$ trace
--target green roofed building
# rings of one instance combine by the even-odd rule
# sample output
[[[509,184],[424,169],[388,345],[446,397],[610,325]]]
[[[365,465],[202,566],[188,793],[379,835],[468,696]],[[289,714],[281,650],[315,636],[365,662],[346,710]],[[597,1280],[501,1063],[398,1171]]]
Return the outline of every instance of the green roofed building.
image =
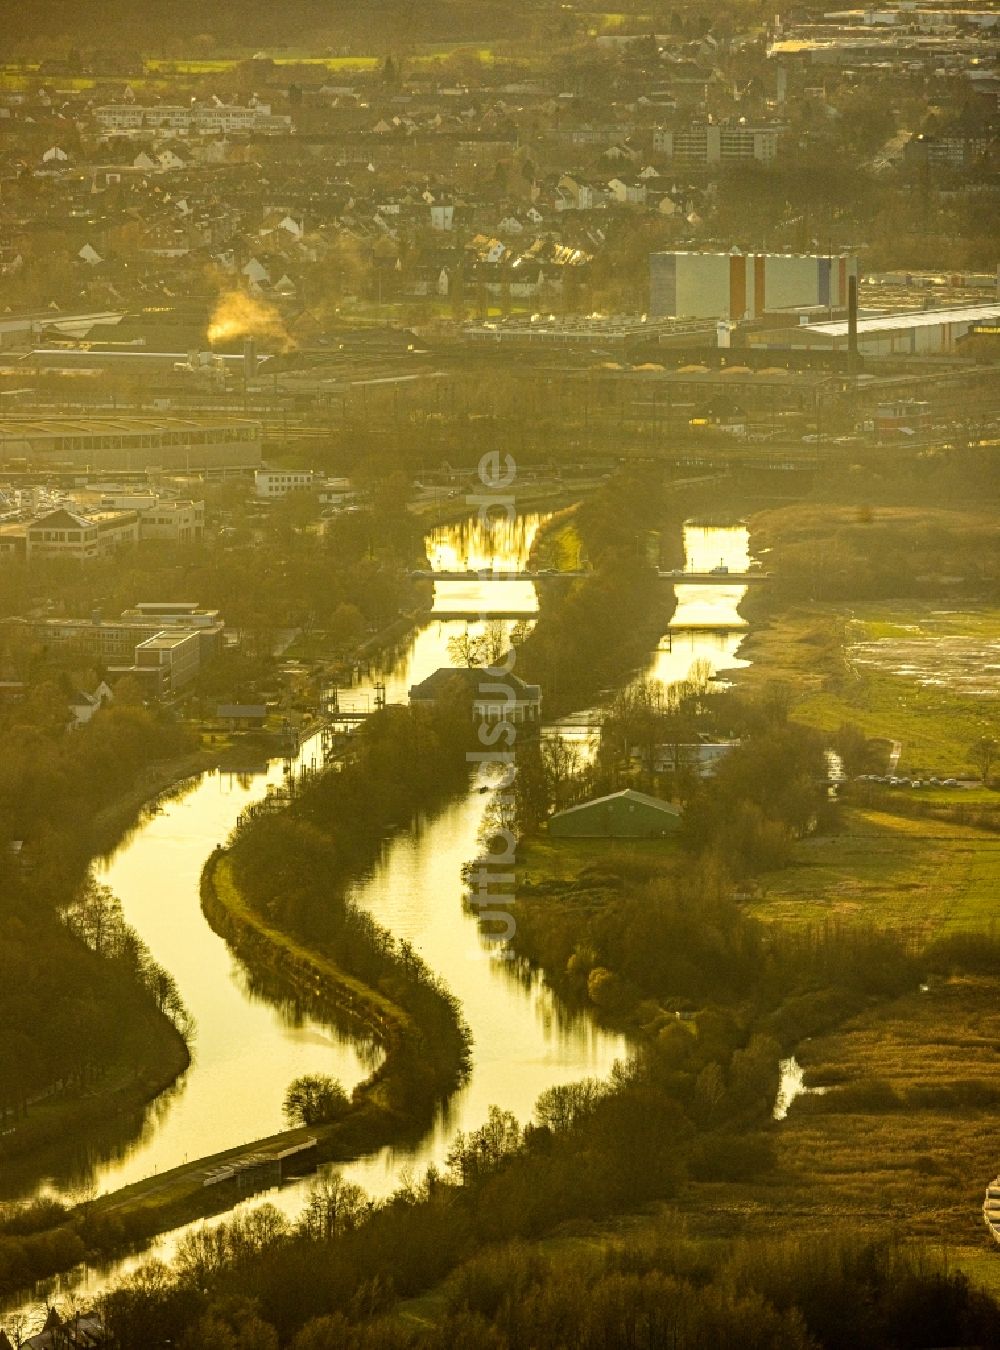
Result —
[[[665,801],[631,789],[627,789],[564,809],[550,817],[547,830],[551,836],[562,838],[654,838],[670,834],[679,827],[681,813],[679,808]]]

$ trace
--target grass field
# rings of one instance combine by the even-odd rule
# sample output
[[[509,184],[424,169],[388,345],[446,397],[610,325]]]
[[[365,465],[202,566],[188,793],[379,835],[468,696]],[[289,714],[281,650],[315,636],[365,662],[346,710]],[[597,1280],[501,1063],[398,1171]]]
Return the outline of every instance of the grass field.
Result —
[[[519,882],[543,883],[548,880],[565,881],[575,878],[588,869],[613,872],[620,875],[646,875],[661,874],[675,865],[681,858],[680,845],[676,840],[669,838],[650,840],[555,839],[543,834],[519,841],[516,867]]]
[[[934,1108],[906,1099],[908,1094],[931,1096],[968,1085],[975,1094],[983,1082],[997,1086],[995,1046],[1000,1035],[1000,981],[965,979],[934,984],[926,994],[917,991],[857,1018],[836,1034],[813,1041],[799,1052],[808,1074],[818,1081],[880,1081],[895,1090],[898,1104],[887,1110],[839,1110],[835,1090],[823,1097],[800,1098],[777,1130],[778,1169],[762,1182],[733,1185],[706,1184],[690,1187],[680,1204],[691,1232],[707,1236],[784,1232],[808,1234],[840,1225],[853,1231],[895,1229],[903,1238],[925,1243],[995,1293],[1000,1293],[1000,1253],[987,1234],[980,1212],[985,1188],[1000,1166],[995,1107]]]
[[[1000,1256],[981,1219],[984,1188],[1000,1169],[1000,1132],[996,1127],[1000,1033],[1000,979],[930,977],[926,988],[869,1008],[838,1029],[796,1047],[809,1083],[832,1086],[827,1095],[801,1097],[774,1130],[778,1167],[758,1183],[690,1183],[674,1207],[692,1236],[718,1241],[723,1252],[735,1236],[816,1234],[838,1226],[849,1232],[895,1230],[905,1240],[924,1244],[1000,1296]],[[946,610],[934,602],[897,602],[812,605],[785,611],[751,633],[742,651],[754,664],[735,678],[750,688],[781,680],[792,690],[792,717],[830,731],[854,722],[871,738],[902,743],[900,770],[951,777],[971,768],[967,750],[980,735],[997,732],[998,701],[968,688],[977,673],[975,652],[1000,634],[997,608],[968,603]],[[763,923],[796,927],[834,922],[882,927],[919,941],[956,931],[995,931],[1000,913],[1000,836],[963,824],[905,816],[860,805],[845,805],[839,832],[798,842],[791,866],[759,877],[760,891],[747,907]],[[676,843],[623,846],[541,838],[524,845],[520,865],[534,879],[566,880],[589,868],[624,866],[632,877],[664,866]],[[978,788],[901,790],[887,796],[942,807],[996,808],[1000,794]],[[638,1237],[659,1219],[633,1216],[619,1221]],[[598,1246],[611,1238],[610,1226],[591,1238]]]
[[[741,687],[756,689],[771,680],[787,684],[791,691],[795,718],[829,732],[848,722],[857,725],[868,737],[901,742],[900,773],[951,776],[972,771],[968,750],[979,737],[1000,731],[1000,699],[970,692],[951,678],[952,670],[943,663],[936,674],[932,663],[944,637],[964,638],[973,652],[1000,633],[1000,613],[993,608],[964,606],[945,615],[931,602],[898,602],[860,605],[815,605],[790,609],[750,634],[739,653],[753,663],[734,677]],[[919,679],[871,664],[859,665],[854,658],[862,647],[869,660],[873,641],[905,637],[909,643],[922,636],[927,645],[927,664],[921,678],[940,679],[946,683],[921,683]]]
[[[793,866],[760,877],[762,896],[751,903],[751,911],[762,920],[802,926],[832,919],[874,925],[924,936],[952,930],[988,930],[1000,921],[1000,837],[974,828],[851,808],[844,810],[843,833],[806,839],[796,846]]]
[[[890,1220],[903,1234],[946,1246],[996,1291],[1000,1291],[1000,1254],[987,1236],[980,1212],[984,1189],[1000,1167],[1000,1153],[995,1106],[936,1109],[920,1105],[918,1100],[969,1088],[974,1099],[980,1084],[998,1088],[996,1049],[1000,1036],[1000,980],[966,978],[933,984],[855,1019],[846,1028],[803,1047],[799,1057],[813,1081],[879,1080],[890,1085],[906,1105],[877,1113],[836,1111],[836,1093],[794,1104],[778,1138],[782,1184],[793,1183],[799,1203],[823,1211],[847,1209],[856,1223],[881,1225]]]
[[[164,82],[177,77],[196,77],[228,74],[244,61],[251,59],[254,53],[249,51],[220,57],[144,58],[143,64],[146,74],[129,77],[128,82],[133,89],[164,87]],[[34,80],[43,78],[45,83],[63,89],[84,91],[96,88],[105,83],[120,84],[123,78],[118,75],[78,76],[59,74],[41,77],[38,62],[13,62],[0,66],[0,89],[23,90]],[[385,58],[375,55],[351,55],[337,56],[295,55],[286,53],[267,56],[276,67],[311,66],[333,73],[372,73],[382,67]],[[457,55],[477,61],[484,66],[491,66],[496,60],[495,49],[472,43],[431,45],[417,50],[407,59],[412,66],[433,66]]]
[[[997,1045],[1000,1040],[1000,981],[990,978],[931,979],[927,988],[873,1008],[828,1035],[806,1042],[795,1050],[811,1084],[854,1085],[854,1101],[837,1093],[799,1098],[776,1130],[779,1170],[758,1185],[692,1187],[682,1205],[692,1231],[721,1236],[732,1232],[811,1231],[840,1224],[852,1230],[895,1228],[902,1236],[945,1250],[948,1261],[1000,1294],[1000,1256],[982,1224],[981,1207],[985,1185],[1000,1169],[1000,1133],[996,1129]],[[754,663],[734,678],[750,690],[776,680],[789,686],[793,718],[828,731],[853,722],[871,739],[901,743],[899,774],[947,777],[971,771],[969,748],[983,734],[999,735],[995,667],[1000,614],[994,604],[911,599],[793,606],[753,630],[740,652]],[[762,922],[798,927],[831,921],[875,925],[921,940],[956,931],[995,931],[1000,914],[1000,836],[962,824],[899,815],[858,805],[844,807],[840,833],[797,843],[791,867],[759,877],[761,891],[748,907]],[[849,516],[831,522],[827,507],[786,509],[756,523],[771,542],[817,547],[832,529],[857,529]],[[1000,795],[984,788],[889,790],[886,802],[996,810]],[[962,526],[945,514],[909,508],[877,512],[905,528],[934,520],[957,538]],[[864,1083],[888,1085],[879,1092],[865,1098]]]

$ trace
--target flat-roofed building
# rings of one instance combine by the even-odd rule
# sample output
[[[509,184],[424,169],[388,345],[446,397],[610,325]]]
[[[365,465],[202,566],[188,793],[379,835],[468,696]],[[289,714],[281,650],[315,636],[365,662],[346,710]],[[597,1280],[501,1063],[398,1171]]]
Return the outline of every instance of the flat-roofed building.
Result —
[[[165,632],[183,631],[197,635],[201,664],[205,664],[221,650],[224,625],[218,610],[202,609],[193,603],[178,604],[147,602],[126,611],[117,620],[104,620],[96,613],[91,619],[73,618],[12,618],[0,620],[0,628],[6,634],[57,652],[72,646],[82,656],[99,659],[111,667],[134,662],[134,652],[139,645]]]
[[[677,162],[696,164],[716,164],[737,161],[755,160],[766,164],[777,158],[781,136],[788,129],[782,125],[751,125],[744,122],[722,123],[692,123],[681,128],[656,128],[653,133],[653,150]]]
[[[95,657],[108,664],[131,661],[136,644],[155,634],[159,629],[151,625],[114,621],[106,622],[96,618],[90,621],[83,619],[38,619],[12,618],[0,621],[0,626],[10,638],[22,637],[25,641],[39,644],[43,650],[49,649],[58,652],[67,648],[74,649],[82,656]]]
[[[160,104],[143,106],[133,103],[108,104],[96,107],[92,114],[98,127],[105,132],[132,132],[146,130],[168,132],[178,135],[199,134],[231,134],[261,132],[272,134],[287,133],[291,128],[291,116],[272,114],[270,105],[256,103],[252,105],[224,104],[215,101],[209,104],[183,105]]]
[[[956,351],[960,342],[974,330],[987,326],[1000,327],[1000,302],[994,302],[960,307],[931,309],[859,318],[857,326],[858,349],[863,355],[878,356],[911,355],[946,355]],[[846,351],[848,343],[848,322],[839,321],[802,324],[792,329],[769,330],[749,337],[751,344],[772,347],[815,347]]]
[[[148,670],[156,673],[150,677],[157,684],[157,697],[164,697],[177,692],[196,678],[201,668],[201,635],[197,630],[177,629],[159,633],[138,644],[134,651],[135,673],[141,677]]]
[[[222,621],[220,611],[216,609],[204,609],[196,601],[144,601],[123,612],[122,619],[158,624],[162,627],[176,626],[188,628],[209,628],[221,625]]]
[[[224,416],[195,418],[165,414],[140,416],[0,417],[0,462],[25,461],[30,469],[60,464],[96,470],[119,470],[134,474],[151,468],[192,471],[255,468],[261,461],[262,427],[258,421]]]
[[[132,608],[123,612],[122,621],[157,627],[162,630],[182,629],[197,632],[200,640],[202,664],[206,663],[220,652],[223,642],[224,623],[218,609],[202,609],[196,602],[141,602]]]
[[[0,315],[0,349],[29,347],[47,330],[52,330],[62,337],[77,338],[84,336],[93,328],[113,328],[122,320],[122,311],[97,311],[65,312],[57,314],[48,309],[34,311],[21,311]]]
[[[256,469],[254,476],[256,496],[267,499],[280,498],[292,492],[312,489],[319,480],[316,474],[311,470],[279,469]]]
[[[158,499],[153,506],[139,512],[140,540],[157,540],[186,543],[200,540],[204,534],[205,507],[203,502],[190,500]]]
[[[179,542],[193,542],[202,538],[204,533],[205,507],[202,501],[161,495],[155,491],[143,492],[108,492],[101,494],[100,507],[107,510],[135,510],[139,516],[139,540],[155,540]]]

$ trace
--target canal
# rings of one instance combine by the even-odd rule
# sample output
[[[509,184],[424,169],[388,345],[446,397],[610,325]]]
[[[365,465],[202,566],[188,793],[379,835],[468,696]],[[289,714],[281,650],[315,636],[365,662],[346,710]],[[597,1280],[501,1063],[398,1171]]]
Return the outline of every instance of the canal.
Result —
[[[66,1160],[35,1191],[71,1197],[103,1193],[181,1163],[281,1129],[281,1101],[288,1082],[304,1072],[333,1074],[349,1090],[376,1067],[380,1051],[306,1017],[292,1004],[277,1006],[256,994],[247,973],[208,926],[199,907],[199,876],[206,857],[228,834],[242,810],[283,778],[280,761],[264,775],[241,778],[213,771],[154,808],[97,872],[120,898],[125,915],[160,963],[172,973],[198,1027],[192,1064],[179,1084],[148,1112],[142,1125],[113,1149],[68,1149]],[[629,1052],[624,1038],[599,1030],[587,1016],[568,1014],[540,979],[528,982],[485,954],[475,918],[463,909],[460,868],[475,855],[487,796],[474,783],[466,796],[389,841],[378,864],[352,888],[352,900],[399,938],[409,942],[459,999],[473,1038],[471,1073],[462,1088],[441,1108],[432,1128],[415,1148],[385,1148],[340,1169],[374,1196],[390,1193],[403,1177],[443,1163],[457,1132],[477,1128],[493,1103],[528,1121],[538,1094],[551,1085],[607,1075],[616,1059]],[[405,701],[409,687],[452,660],[448,643],[468,630],[466,615],[531,615],[537,607],[531,582],[436,582],[431,617],[376,669],[340,693],[341,707],[371,708],[383,693],[388,703]],[[742,636],[737,608],[745,590],[734,586],[679,586],[675,626],[652,655],[643,676],[669,681],[685,678],[694,663],[705,663],[712,672],[743,664],[735,654]],[[487,527],[473,520],[433,530],[426,538],[427,555],[435,570],[523,569],[544,516],[527,515]],[[103,1268],[82,1268],[35,1291],[35,1297],[87,1300],[111,1280],[153,1255],[167,1260],[185,1228],[157,1238],[141,1252]],[[706,570],[721,563],[736,573],[748,565],[746,528],[690,525],[685,528],[686,566]],[[311,1182],[306,1180],[243,1203],[273,1203],[290,1215],[299,1213]],[[20,1298],[0,1314],[2,1319],[33,1305]],[[307,742],[299,758],[308,764],[316,748]]]

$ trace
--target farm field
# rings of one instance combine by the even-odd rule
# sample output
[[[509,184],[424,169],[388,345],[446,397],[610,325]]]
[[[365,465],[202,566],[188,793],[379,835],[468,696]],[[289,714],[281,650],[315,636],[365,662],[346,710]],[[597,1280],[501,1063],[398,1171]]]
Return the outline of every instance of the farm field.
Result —
[[[812,837],[797,844],[792,867],[760,877],[761,895],[750,904],[751,912],[764,921],[806,926],[831,920],[890,928],[925,938],[949,931],[988,930],[1000,919],[1000,836],[979,829],[933,820],[911,818],[859,808],[845,808],[841,833]]]

